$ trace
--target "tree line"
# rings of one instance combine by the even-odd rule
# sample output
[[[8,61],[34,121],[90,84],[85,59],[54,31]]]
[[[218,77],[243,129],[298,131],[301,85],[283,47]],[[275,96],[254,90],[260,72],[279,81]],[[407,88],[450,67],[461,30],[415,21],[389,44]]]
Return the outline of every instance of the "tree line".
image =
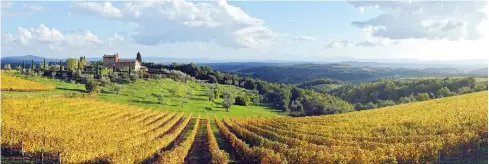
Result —
[[[346,85],[333,90],[329,92],[332,95],[337,96],[348,102],[355,104],[356,110],[371,109],[381,107],[426,100],[451,96],[480,91],[483,90],[487,90],[487,81],[482,82],[477,82],[476,78],[472,77],[455,77],[451,78],[438,78],[426,79],[404,80],[387,80],[371,83],[366,83],[354,85]]]
[[[450,76],[455,75],[450,72],[447,72],[442,69],[427,69],[421,70],[417,69],[401,68],[370,67],[364,66],[355,66],[344,64],[318,64],[307,63],[303,64],[299,64],[282,66],[262,66],[243,69],[233,72],[240,76],[258,78],[270,82],[274,82],[290,84],[296,84],[308,81],[325,78],[329,78],[356,83],[361,82],[367,82],[381,78],[396,78],[401,77],[424,76]]]

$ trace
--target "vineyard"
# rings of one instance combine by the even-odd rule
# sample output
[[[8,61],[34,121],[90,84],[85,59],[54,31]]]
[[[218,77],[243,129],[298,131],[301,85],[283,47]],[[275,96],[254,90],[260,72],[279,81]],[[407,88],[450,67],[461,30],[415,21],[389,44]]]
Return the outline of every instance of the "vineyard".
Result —
[[[478,156],[477,148],[483,141],[487,148],[487,97],[487,91],[476,93],[424,102],[401,105],[374,110],[337,115],[299,118],[256,118],[215,120],[221,131],[245,159],[251,162],[274,163],[280,162],[295,163],[391,163],[395,162],[404,163],[437,163],[440,156],[449,157],[455,156],[462,157]]]
[[[56,88],[56,86],[54,85],[50,85],[42,84],[37,82],[31,81],[16,77],[3,74],[1,77],[1,90],[4,91],[15,91],[22,92],[41,91],[52,90]]]
[[[22,141],[24,151],[28,153],[42,150],[46,152],[61,152],[63,162],[70,163],[77,163],[89,161],[106,161],[114,163],[131,163],[143,161],[170,144],[184,129],[192,118],[192,114],[186,115],[182,113],[169,113],[142,109],[110,103],[87,99],[22,99],[2,99],[2,147],[15,147]]]
[[[484,141],[487,145],[487,91],[423,102],[400,105],[373,110],[334,115],[297,118],[268,118],[254,117],[217,119],[217,117],[201,119],[201,114],[152,110],[86,98],[2,98],[2,147],[13,148],[21,146],[26,153],[47,152],[60,152],[63,163],[92,163],[97,162],[120,163],[187,163],[192,150],[205,152],[211,158],[198,163],[332,163],[437,163],[441,156],[445,157],[460,156],[477,158],[477,145]],[[204,138],[206,146],[196,147],[200,141],[195,138]],[[229,149],[224,149],[224,145],[228,145]],[[200,128],[205,133],[198,133]]]

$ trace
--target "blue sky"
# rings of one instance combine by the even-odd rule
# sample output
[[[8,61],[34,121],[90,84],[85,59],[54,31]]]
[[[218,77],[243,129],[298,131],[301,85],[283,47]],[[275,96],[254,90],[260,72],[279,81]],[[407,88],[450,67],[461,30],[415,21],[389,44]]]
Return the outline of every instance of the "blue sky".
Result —
[[[422,59],[428,60],[487,59],[486,32],[489,28],[487,18],[487,1],[433,2],[422,1],[376,2],[371,1],[289,2],[204,1],[200,2],[179,0],[167,2],[160,1],[144,2],[106,2],[102,1],[90,2],[2,2],[1,32],[2,36],[2,56],[34,55],[61,58],[84,56],[91,57],[99,57],[104,54],[117,53],[124,57],[131,58],[139,51],[144,56],[195,58],[206,58],[217,61],[250,61],[273,60],[300,61],[326,61],[332,58],[383,59],[403,58]]]

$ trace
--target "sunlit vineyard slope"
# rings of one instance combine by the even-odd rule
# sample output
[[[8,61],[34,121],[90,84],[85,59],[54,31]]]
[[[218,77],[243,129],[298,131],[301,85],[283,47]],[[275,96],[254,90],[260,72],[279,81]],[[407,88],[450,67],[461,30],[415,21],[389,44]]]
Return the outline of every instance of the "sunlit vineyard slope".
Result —
[[[21,78],[10,76],[2,73],[1,78],[1,90],[4,91],[18,91],[22,92],[39,91],[43,91],[55,89],[57,87],[54,85],[49,85],[27,80]]]
[[[151,110],[140,109],[135,107],[88,99],[17,98],[3,98],[2,103],[2,147],[17,147],[22,141],[25,152],[38,152],[41,148],[45,152],[60,152],[62,156],[62,161],[68,163],[77,163],[95,161],[104,161],[114,163],[129,163],[140,162],[151,157],[170,144],[184,129],[191,120],[192,115],[185,116],[181,113],[169,113]]]
[[[334,115],[298,118],[257,118],[216,120],[221,130],[230,142],[235,143],[235,148],[250,161],[258,160],[265,161],[273,159],[283,159],[290,163],[381,163],[385,162],[416,163],[437,162],[440,156],[475,156],[477,146],[484,138],[487,143],[487,134],[488,124],[487,115],[488,111],[487,107],[488,91],[422,102],[400,105],[373,110]],[[244,140],[248,145],[262,149],[250,149],[237,140]],[[259,156],[252,151],[262,151]],[[228,128],[236,134],[229,134]]]

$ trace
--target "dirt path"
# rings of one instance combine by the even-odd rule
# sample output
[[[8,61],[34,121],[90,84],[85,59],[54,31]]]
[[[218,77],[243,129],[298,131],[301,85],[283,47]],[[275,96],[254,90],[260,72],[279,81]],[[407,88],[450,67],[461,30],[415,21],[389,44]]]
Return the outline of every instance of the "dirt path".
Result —
[[[220,149],[225,151],[229,155],[229,159],[231,164],[240,164],[241,159],[234,148],[232,146],[221,134],[217,126],[214,121],[215,120],[212,120],[211,125],[214,132],[214,134]]]
[[[206,164],[210,162],[210,156],[208,147],[208,143],[205,120],[200,120],[200,125],[193,144],[189,153],[185,159],[185,163],[188,164]]]

